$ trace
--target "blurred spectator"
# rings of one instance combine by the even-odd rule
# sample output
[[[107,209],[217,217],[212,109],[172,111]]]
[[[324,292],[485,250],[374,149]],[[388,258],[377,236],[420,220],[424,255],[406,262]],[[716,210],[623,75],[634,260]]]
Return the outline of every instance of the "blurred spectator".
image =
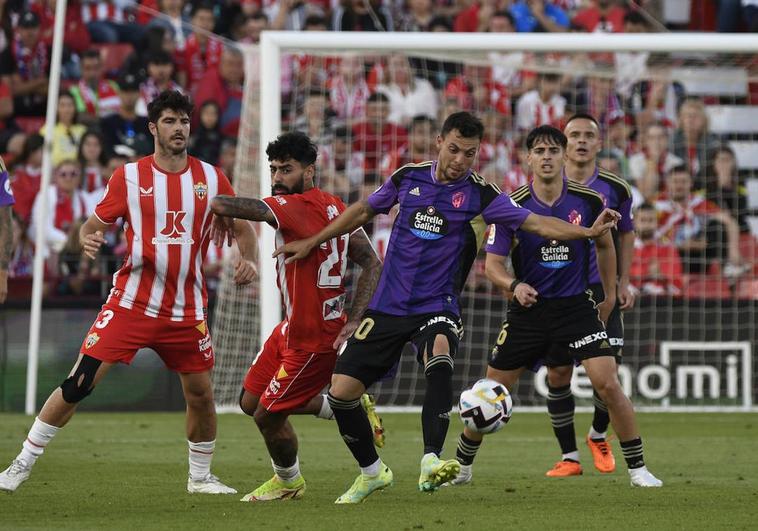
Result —
[[[206,73],[219,65],[224,47],[222,41],[209,36],[215,25],[215,18],[212,4],[207,2],[201,2],[194,5],[191,22],[194,28],[193,33],[187,38],[185,48],[176,52],[177,77],[179,84],[191,93],[195,90],[196,85],[203,79]]]
[[[485,128],[478,154],[478,165],[474,165],[488,182],[493,182],[499,185],[502,177],[510,168],[512,152],[512,147],[505,135],[510,129],[506,116],[489,109],[481,117]]]
[[[551,73],[540,73],[537,88],[522,95],[518,100],[516,107],[516,126],[520,133],[528,132],[535,127],[542,125],[550,125],[558,127],[565,112],[566,104],[566,99],[560,95],[560,75]]]
[[[16,161],[12,175],[12,184],[15,201],[13,209],[24,224],[29,224],[33,203],[41,185],[41,173],[44,139],[40,134],[32,134],[27,137],[20,155]]]
[[[147,116],[147,105],[161,93],[166,90],[171,90],[183,92],[181,86],[173,80],[174,68],[174,64],[172,56],[163,50],[157,50],[147,58],[147,78],[142,81],[139,88],[140,94],[140,98],[137,105],[137,114],[141,116]]]
[[[364,153],[366,170],[371,173],[376,171],[383,154],[395,150],[407,142],[407,131],[402,127],[388,121],[389,111],[389,99],[383,93],[375,93],[370,96],[367,103],[366,120],[354,125],[352,129],[353,137],[353,149]]]
[[[27,11],[20,17],[12,46],[13,60],[11,83],[11,91],[14,96],[14,108],[16,116],[44,116],[46,109],[46,100],[49,78],[50,57],[48,48],[40,37],[40,22],[38,16],[32,12]]]
[[[377,92],[385,94],[389,100],[389,121],[398,125],[407,126],[415,115],[425,115],[433,119],[437,114],[439,106],[438,96],[430,82],[414,75],[407,57],[401,54],[392,54],[388,61],[386,73],[388,79],[386,83],[377,87]]]
[[[242,34],[240,41],[244,43],[255,44],[259,43],[261,32],[269,28],[269,20],[265,14],[261,12],[248,16],[245,20],[241,28]]]
[[[191,33],[190,19],[185,12],[186,0],[159,0],[158,7],[164,16],[157,16],[151,19],[146,28],[147,31],[155,27],[163,28],[165,32],[173,38],[176,50],[180,51],[184,50],[188,38]]]
[[[14,216],[12,216],[13,232],[13,249],[8,269],[8,274],[9,278],[31,278],[33,273],[34,250],[34,246],[27,234],[26,225],[19,220]]]
[[[136,105],[140,98],[140,86],[136,77],[132,74],[126,74],[120,81],[120,88],[119,93],[120,105],[116,113],[103,118],[100,122],[100,128],[103,134],[104,151],[113,151],[116,145],[124,145],[134,150],[137,155],[144,156],[152,153],[154,148],[153,138],[149,131],[147,118],[136,113]]]
[[[536,76],[524,71],[528,57],[523,51],[505,53],[495,52],[489,52],[488,58],[492,65],[492,80],[507,87],[512,97],[517,97],[530,90],[534,89],[536,84]],[[486,31],[493,33],[515,33],[515,21],[512,15],[505,9],[494,13],[489,19]]]
[[[362,61],[357,55],[344,55],[338,67],[338,72],[329,79],[328,86],[330,97],[330,106],[338,118],[345,120],[354,120],[364,118],[366,111],[366,102],[371,93],[366,82],[364,66]]]
[[[301,0],[280,0],[275,2],[271,2],[264,10],[271,24],[271,29],[276,30],[299,31],[303,30],[305,25],[305,20],[312,15],[324,15],[323,10],[313,2],[305,2]]]
[[[686,270],[691,273],[704,272],[710,263],[725,261],[724,273],[731,276],[737,276],[742,272],[739,248],[739,227],[734,219],[715,204],[701,196],[692,193],[692,179],[688,170],[683,164],[670,171],[667,177],[667,195],[657,201],[655,205],[659,215],[658,239],[663,238],[674,245],[678,249]]]
[[[318,15],[309,15],[304,22],[303,31],[329,31],[329,25],[327,20],[324,16]]]
[[[102,59],[99,50],[92,49],[86,51],[81,58],[81,66],[82,78],[70,90],[76,102],[76,108],[82,123],[93,124],[103,117],[116,112],[120,104],[118,86],[115,82],[104,78]]]
[[[481,32],[486,31],[490,18],[498,11],[508,10],[512,0],[480,0],[472,3],[459,11],[454,20],[454,32]]]
[[[629,157],[629,173],[628,178],[634,183],[648,202],[654,200],[659,193],[665,189],[665,183],[663,177],[674,168],[683,164],[683,160],[669,151],[669,141],[667,131],[661,124],[651,124],[644,130],[641,140],[641,151]]]
[[[333,9],[332,16],[332,29],[335,31],[393,31],[393,21],[390,11],[382,4],[381,0],[340,0],[339,4]]]
[[[648,80],[642,81],[633,86],[630,101],[630,112],[636,119],[638,130],[643,131],[650,123],[660,123],[667,127],[675,127],[677,122],[677,111],[686,94],[683,85],[677,81],[671,81],[670,76],[670,71],[668,67],[659,65],[649,67],[647,75]]]
[[[316,145],[328,144],[331,141],[329,133],[330,126],[328,113],[329,109],[328,99],[325,93],[315,90],[311,90],[306,94],[303,106],[303,114],[296,119],[294,123],[294,129],[304,132],[313,140]]]
[[[189,148],[189,154],[202,160],[214,165],[218,164],[221,149],[222,137],[220,129],[220,109],[218,105],[215,101],[207,101],[201,105],[198,112],[199,118],[199,124],[192,132]]]
[[[703,100],[693,97],[687,97],[679,108],[679,126],[674,132],[672,143],[673,147],[672,151],[683,160],[695,179],[695,189],[701,189],[704,185],[704,176],[707,164],[707,155],[715,150],[720,144],[719,138],[708,130],[708,121]]]
[[[223,172],[230,180],[230,182],[234,183],[234,178],[236,161],[237,143],[235,138],[226,138],[222,141],[219,162],[219,166]]]
[[[13,60],[12,44],[14,40],[13,24],[11,10],[7,0],[0,2],[0,75],[6,75],[12,70]]]
[[[0,153],[4,154],[5,162],[11,164],[16,156],[20,154],[23,148],[23,143],[25,139],[25,134],[18,126],[14,119],[14,99],[11,93],[10,76],[0,74]]]
[[[706,198],[718,206],[737,220],[741,232],[749,232],[748,213],[748,196],[746,188],[740,184],[736,159],[734,152],[730,147],[723,145],[710,153],[709,158],[710,163],[705,174],[705,186]]]
[[[46,191],[40,191],[34,202],[29,233],[38,250],[43,252],[46,257],[60,252],[68,241],[72,233],[78,231],[79,223],[85,221],[94,209],[90,209],[86,196],[80,189],[81,179],[80,165],[76,161],[70,160],[61,163],[54,169],[53,182]],[[47,193],[47,205],[49,209],[45,226],[43,242],[36,242],[36,225],[41,219],[40,203],[42,193]]]
[[[87,130],[81,140],[77,159],[82,169],[83,175],[82,189],[86,192],[91,194],[104,189],[110,176],[106,172],[104,167],[107,159],[100,133],[95,130]]]
[[[233,137],[237,136],[241,114],[242,104],[244,73],[244,63],[242,53],[237,49],[227,46],[223,51],[219,66],[207,72],[197,87],[195,98],[195,104],[200,105],[208,101],[213,101],[217,103],[221,112],[220,123],[222,135]]]
[[[587,7],[579,10],[572,19],[573,24],[581,27],[588,32],[598,32],[615,33],[624,31],[624,17],[626,13],[625,8],[618,5],[615,0],[592,0]]]
[[[743,26],[748,32],[754,32],[758,31],[758,1],[754,0],[721,0],[718,3],[718,19],[717,31],[722,32],[737,32]]]
[[[64,160],[76,159],[80,141],[86,130],[85,126],[79,123],[78,116],[73,96],[67,92],[62,92],[58,98],[56,124],[53,131],[52,143],[52,163],[55,167]],[[39,133],[44,136],[44,126],[43,126]]]
[[[528,153],[524,144],[524,139],[519,139],[514,143],[515,159],[516,163],[512,165],[510,170],[505,173],[501,187],[503,192],[507,193],[511,193],[520,187],[530,182],[529,167],[527,159]]]
[[[617,175],[625,178],[627,174],[625,172],[624,160],[617,155],[615,151],[604,149],[597,154],[597,165],[601,168]],[[645,199],[635,185],[631,185],[632,199],[632,205],[633,209],[638,207],[645,203]]]
[[[88,29],[93,41],[99,43],[130,43],[135,46],[139,45],[143,30],[142,26],[136,23],[132,9],[135,3],[130,0],[84,0],[81,7],[82,19]]]
[[[365,157],[363,152],[351,148],[350,131],[346,126],[340,126],[334,129],[334,134],[330,143],[321,145],[319,156],[321,172],[319,178],[319,187],[337,195],[345,201],[351,202],[358,198],[364,181],[365,169]]]
[[[435,16],[434,4],[433,0],[408,0],[406,3],[407,7],[398,20],[397,31],[412,32],[427,32],[431,30],[431,23]]]
[[[435,140],[437,132],[436,120],[424,115],[418,115],[411,120],[407,143],[383,156],[380,165],[380,174],[386,177],[402,166],[411,163],[418,163],[434,159],[437,151]]]
[[[510,10],[514,18],[517,32],[564,32],[568,29],[570,22],[568,15],[559,7],[549,2],[549,0],[518,0],[512,6]]]
[[[634,215],[634,223],[636,236],[633,261],[630,270],[630,283],[643,294],[650,295],[680,295],[682,288],[682,264],[677,248],[670,244],[658,241],[656,235],[658,228],[657,214],[654,205],[650,203],[644,203],[637,208]]]
[[[444,88],[449,80],[457,74],[458,70],[457,64],[450,61],[445,61],[427,58],[411,57],[411,63],[416,72],[422,74],[437,89]],[[430,23],[430,32],[448,32],[452,31],[452,25],[449,19],[439,15],[434,17]]]
[[[620,97],[615,91],[615,83],[613,78],[600,72],[596,75],[590,75],[579,82],[571,93],[569,104],[573,113],[586,113],[595,117],[600,125],[602,133],[606,134],[612,120],[624,116],[624,110]]]
[[[650,56],[650,52],[615,52],[614,57],[617,84],[616,89],[623,98],[627,99],[630,97],[632,88],[635,84],[644,79],[647,73],[647,62]],[[628,34],[639,33],[645,33],[649,31],[649,27],[647,19],[637,11],[628,11],[624,17],[624,23],[623,32]]]
[[[477,113],[492,109],[502,114],[507,115],[511,113],[510,99],[507,87],[491,79],[491,67],[481,65],[466,63],[463,67],[462,73],[449,81],[445,89],[444,96],[446,101],[455,100],[459,110],[465,110]]]
[[[625,114],[621,114],[613,117],[610,121],[605,137],[605,148],[618,160],[620,167],[618,174],[630,181],[629,158],[634,152],[634,145],[629,136],[634,132],[633,125],[633,118]]]
[[[174,58],[176,49],[172,31],[160,26],[151,26],[144,32],[141,45],[137,47],[125,60],[121,69],[121,74],[130,73],[136,75],[139,80],[145,80],[147,77],[147,60],[156,53],[165,52]]]
[[[81,53],[88,49],[91,45],[90,34],[82,19],[82,13],[81,4],[76,0],[67,2],[64,26],[64,62],[68,62],[66,57],[70,52]],[[55,8],[56,0],[33,0],[28,7],[40,18],[41,39],[48,47],[52,47],[53,41]]]

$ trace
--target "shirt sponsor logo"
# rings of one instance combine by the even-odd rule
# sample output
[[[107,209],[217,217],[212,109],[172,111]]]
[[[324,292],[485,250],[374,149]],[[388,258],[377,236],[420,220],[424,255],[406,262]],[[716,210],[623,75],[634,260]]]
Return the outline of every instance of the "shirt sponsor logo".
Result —
[[[460,191],[453,193],[452,200],[452,204],[456,209],[461,207],[460,206],[464,203],[466,197],[464,192]]]
[[[576,349],[594,343],[598,341],[602,341],[606,342],[606,349],[607,347],[607,341],[608,337],[606,331],[594,333],[588,335],[569,344],[569,348]]]
[[[280,389],[281,385],[277,380],[276,378],[272,378],[270,382],[268,387],[265,392],[265,396],[267,396],[276,395]]]
[[[202,201],[205,197],[206,197],[208,188],[206,184],[202,182],[198,182],[193,186],[195,195],[196,195],[198,199]]]
[[[551,240],[548,245],[543,245],[539,247],[537,261],[540,266],[551,269],[561,269],[571,264],[574,258],[572,250],[569,246],[562,242],[555,240]]]
[[[410,219],[410,228],[412,233],[419,238],[427,240],[436,240],[441,238],[447,234],[448,230],[448,221],[433,205],[427,207],[418,209],[413,212]]]
[[[346,298],[346,294],[343,293],[333,298],[327,300],[323,302],[323,317],[324,321],[339,319],[343,314]]]
[[[199,351],[203,352],[206,351],[210,351],[212,346],[210,334],[206,334],[202,339],[198,340],[198,345]]]
[[[85,342],[85,349],[89,349],[92,347],[99,341],[100,337],[97,333],[91,333],[86,337]]]
[[[194,239],[185,236],[186,231],[184,227],[184,220],[186,216],[186,211],[167,211],[166,216],[164,229],[160,231],[160,236],[156,236],[152,238],[152,244],[179,244],[183,245],[190,244],[194,244]]]

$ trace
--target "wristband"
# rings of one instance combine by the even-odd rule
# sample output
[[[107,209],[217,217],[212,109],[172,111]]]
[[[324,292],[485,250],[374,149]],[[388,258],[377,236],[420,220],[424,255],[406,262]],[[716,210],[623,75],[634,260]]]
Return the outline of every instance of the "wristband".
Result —
[[[511,292],[515,292],[515,288],[521,283],[521,281],[517,279],[516,279],[510,284],[509,289]]]

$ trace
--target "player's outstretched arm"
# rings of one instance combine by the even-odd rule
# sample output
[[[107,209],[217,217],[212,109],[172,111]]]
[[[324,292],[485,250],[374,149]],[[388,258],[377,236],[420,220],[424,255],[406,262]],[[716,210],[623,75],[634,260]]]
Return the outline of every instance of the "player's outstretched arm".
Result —
[[[604,234],[594,239],[596,248],[598,268],[605,296],[604,300],[598,304],[598,312],[603,323],[607,323],[608,318],[616,303],[617,271],[617,263],[615,247],[610,232]]]
[[[378,284],[382,269],[382,263],[375,251],[365,231],[361,228],[351,234],[348,246],[348,255],[351,261],[361,266],[361,273],[358,279],[351,307],[348,313],[348,321],[341,330],[333,345],[337,350],[357,328]]]
[[[351,232],[365,224],[377,214],[369,204],[367,200],[360,200],[349,207],[333,221],[318,233],[312,237],[288,243],[276,249],[272,256],[275,257],[281,254],[289,255],[284,263],[289,263],[306,257],[314,247],[332,238]]]
[[[506,266],[506,257],[492,253],[487,253],[485,263],[485,274],[490,281],[508,297],[514,296],[522,306],[528,307],[537,302],[538,292],[531,286],[524,282],[518,282],[513,286],[514,282],[517,280],[508,270]]]
[[[604,234],[616,226],[617,222],[620,218],[620,214],[614,210],[604,209],[598,217],[592,227],[587,227],[572,224],[551,216],[543,216],[533,213],[528,216],[522,224],[520,228],[528,232],[537,234],[545,238],[561,240],[570,240],[591,238],[595,238]]]
[[[230,217],[254,221],[263,221],[276,226],[276,219],[270,208],[262,200],[255,198],[239,197],[227,195],[218,195],[211,200],[211,211],[218,216]]]
[[[82,245],[84,254],[91,259],[95,259],[100,248],[105,242],[103,234],[109,228],[109,224],[103,223],[97,216],[93,215],[81,226],[79,233],[80,244]]]
[[[245,285],[250,283],[257,277],[258,249],[258,241],[256,233],[249,221],[241,219],[235,219],[233,228],[240,255],[235,265],[235,267],[233,279],[237,285]]]
[[[12,252],[13,240],[11,217],[11,206],[0,206],[0,305],[5,301],[7,294],[7,282],[9,265]]]

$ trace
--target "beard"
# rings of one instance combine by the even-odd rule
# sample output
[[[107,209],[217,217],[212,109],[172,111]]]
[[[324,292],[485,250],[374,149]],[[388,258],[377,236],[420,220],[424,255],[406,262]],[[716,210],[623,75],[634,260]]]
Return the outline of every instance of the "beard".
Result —
[[[649,241],[654,239],[655,237],[655,230],[651,229],[647,230],[646,228],[646,230],[642,230],[638,231],[638,236],[640,240],[645,241]]]
[[[278,184],[272,185],[271,190],[271,195],[273,196],[280,195],[299,194],[303,193],[304,187],[304,179],[302,179],[291,188],[289,188],[282,184]]]
[[[158,136],[157,138],[159,146],[161,150],[169,154],[174,156],[179,155],[186,153],[187,147],[187,142],[185,138],[180,148],[171,145],[173,138],[169,137],[168,139]]]

